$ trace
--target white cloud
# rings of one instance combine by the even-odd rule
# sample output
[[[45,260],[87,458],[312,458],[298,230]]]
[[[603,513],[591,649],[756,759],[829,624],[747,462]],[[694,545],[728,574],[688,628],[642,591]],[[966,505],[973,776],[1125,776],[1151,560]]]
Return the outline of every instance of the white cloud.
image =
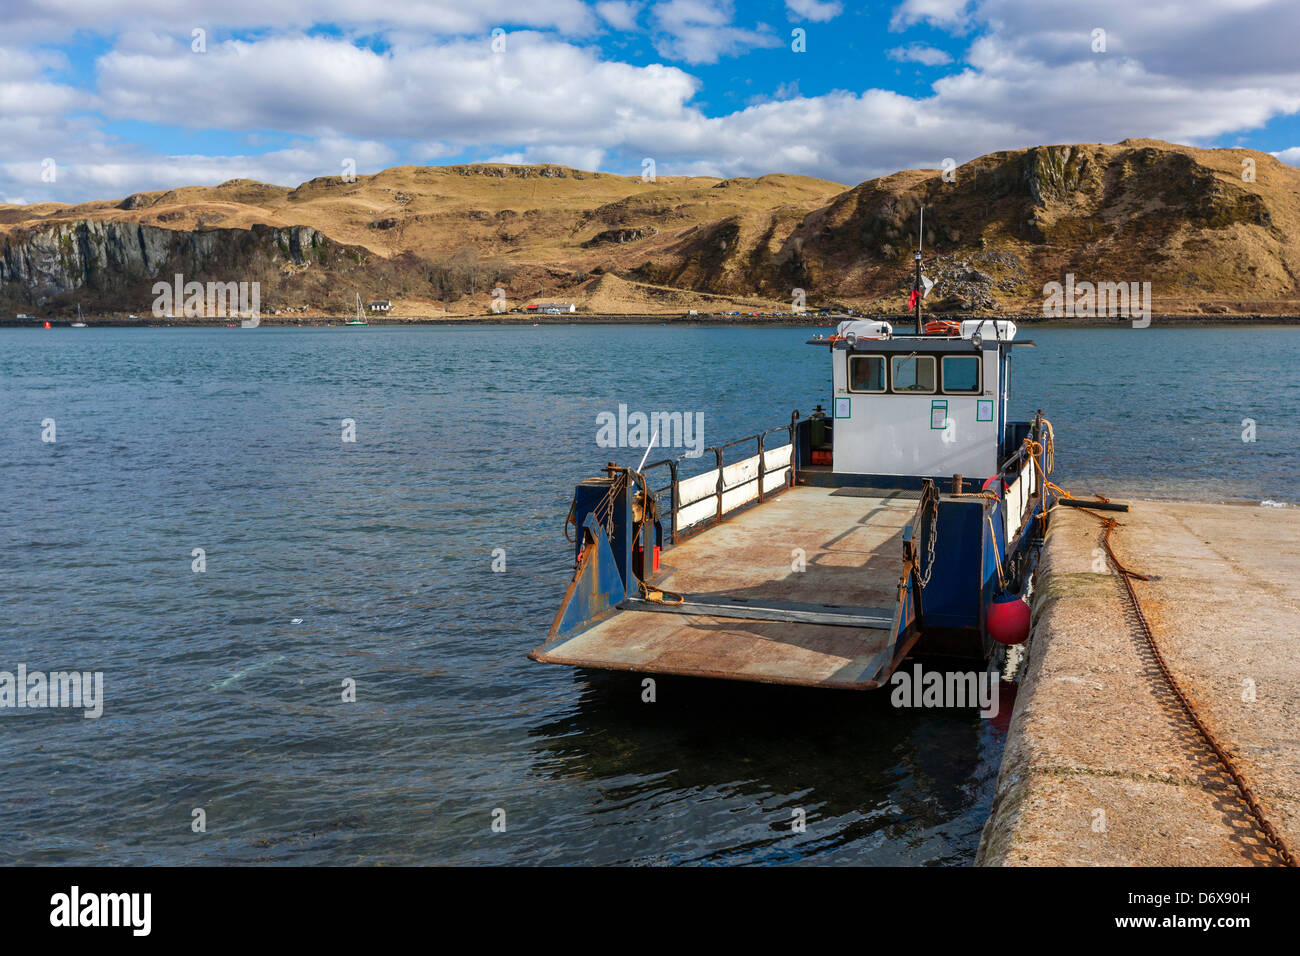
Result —
[[[718,178],[727,178],[730,174],[720,165],[714,162],[702,161],[683,162],[679,161],[656,166],[657,176],[711,177]]]
[[[79,201],[92,198],[112,198],[134,192],[191,184],[215,184],[230,178],[250,178],[292,185],[318,175],[339,174],[343,158],[354,158],[360,171],[374,171],[394,162],[397,153],[385,143],[329,134],[256,156],[161,155],[111,138],[85,110],[98,105],[100,100],[78,89],[40,79],[41,69],[61,66],[61,59],[39,53],[24,57],[0,50],[0,151],[0,195],[25,197],[30,201]],[[45,158],[54,160],[54,182],[45,182]]]
[[[1300,146],[1282,150],[1272,154],[1282,162],[1294,166],[1300,167]]]
[[[724,56],[732,56],[753,48],[778,46],[781,42],[766,28],[751,30],[732,25],[733,8],[729,0],[667,0],[654,6],[653,14],[658,34],[654,44],[660,55],[694,64],[712,63]]]
[[[964,29],[969,21],[968,8],[973,0],[904,0],[896,9],[891,19],[890,30],[901,30],[919,23],[924,23],[944,29]],[[1055,9],[1059,10],[1059,5],[1052,5]]]
[[[890,49],[886,53],[891,59],[901,62],[914,62],[929,66],[945,65],[952,62],[952,57],[943,50],[920,43],[914,43],[907,46]]]
[[[962,163],[984,152],[1055,142],[1113,142],[1135,135],[1202,144],[1300,110],[1300,64],[1289,45],[1300,32],[1300,4],[1278,0],[1236,0],[1228,7],[1169,0],[1158,11],[1126,0],[1098,0],[1077,15],[1025,0],[981,0],[978,5],[907,1],[895,12],[956,31],[979,28],[962,56],[966,66],[939,79],[920,97],[873,89],[803,97],[791,80],[775,98],[726,115],[708,115],[696,100],[702,84],[685,69],[661,64],[642,66],[606,59],[597,46],[566,41],[555,34],[512,29],[506,53],[493,54],[485,34],[440,40],[404,33],[378,51],[354,38],[272,30],[238,42],[210,35],[207,54],[190,53],[187,31],[126,30],[98,62],[95,88],[81,91],[61,80],[59,55],[21,46],[0,52],[0,195],[64,199],[104,198],[140,190],[245,176],[290,185],[314,176],[336,174],[343,157],[356,157],[362,173],[393,162],[436,162],[462,154],[514,162],[552,162],[637,175],[642,157],[653,156],[662,175],[800,172],[850,183],[950,156]],[[766,27],[737,28],[731,5],[695,0],[668,0],[641,17],[657,39],[693,62],[706,62],[755,42],[778,43]],[[238,153],[249,151],[253,133],[294,137],[294,145],[258,155],[168,156],[111,138],[113,119],[231,133]],[[895,48],[898,59],[925,63],[933,48],[916,42]],[[39,182],[39,162],[46,155],[59,160],[58,184]],[[1108,53],[1091,52],[1091,29],[1102,24],[1108,32]],[[1283,161],[1299,163],[1298,147],[1278,154]]]
[[[133,193],[193,185],[215,185],[231,179],[244,178],[292,186],[316,177],[342,174],[344,159],[354,159],[358,174],[377,172],[396,161],[392,149],[383,144],[332,139],[302,142],[294,146],[257,155],[210,156],[200,155],[155,155],[102,142],[84,146],[69,142],[52,151],[57,163],[57,182],[52,185],[42,182],[40,161],[0,162],[0,190],[25,189],[41,200],[76,201],[117,198]]]
[[[87,98],[83,92],[69,85],[52,82],[44,76],[48,70],[60,68],[65,65],[62,54],[41,50],[32,50],[0,46],[0,124],[24,117],[45,119],[56,117],[64,111],[84,104]]]
[[[600,168],[604,160],[604,151],[599,149],[587,149],[557,145],[553,146],[532,147],[522,150],[495,154],[475,161],[486,164],[526,165],[551,164],[565,166],[583,170],[594,170]]]
[[[994,26],[976,45],[1008,56],[1058,66],[1086,60],[1124,58],[1139,61],[1145,72],[1203,82],[1219,77],[1293,76],[1299,67],[1293,39],[1300,28],[1300,5],[1290,0],[1164,0],[1158,5],[1135,3],[1130,0],[1093,0],[1074,9],[1030,0],[982,0],[973,11],[974,19]],[[1092,52],[1092,30],[1106,30],[1106,53]]]
[[[429,163],[455,155],[461,150],[444,142],[436,141],[417,142],[409,150],[411,157],[423,163]]]
[[[826,22],[840,15],[843,9],[842,4],[836,0],[784,0],[791,22],[806,20],[813,22]]]
[[[222,39],[221,31],[244,28],[302,29],[320,23],[344,23],[362,33],[392,30],[410,30],[446,36],[488,32],[493,26],[554,29],[571,34],[591,32],[597,21],[582,0],[472,0],[423,0],[407,3],[364,4],[353,0],[224,0],[219,5],[206,0],[9,0],[0,19],[10,37],[67,38],[84,31],[109,35],[146,24],[152,29],[175,32],[188,40],[192,27],[207,28],[209,40]]]
[[[1231,132],[1260,127],[1274,117],[1300,111],[1300,63],[1288,38],[1300,33],[1300,6],[1288,0],[1240,0],[1225,4],[1167,0],[1158,9],[1124,0],[1094,0],[1085,10],[1066,12],[1028,0],[984,0],[974,14],[993,28],[973,42],[965,56],[972,68],[934,83],[940,100],[964,111],[982,111],[1005,118],[1049,141],[1116,140],[1135,135],[1198,143]],[[1093,53],[1090,33],[1098,25],[1107,31],[1107,53]]]
[[[604,163],[605,153],[604,149],[558,144],[529,147],[523,151],[523,162],[529,164],[547,163],[572,167],[577,169],[588,170],[600,169]]]
[[[110,52],[99,60],[100,93],[104,110],[113,117],[207,128],[240,129],[270,128],[310,136],[330,134],[368,138],[433,139],[455,144],[573,142],[575,137],[596,137],[601,143],[625,131],[630,122],[677,114],[696,91],[699,82],[678,69],[655,64],[643,67],[601,60],[594,51],[532,33],[515,32],[505,53],[496,54],[481,41],[457,41],[376,52],[339,38],[293,35],[258,41],[233,41],[209,47],[209,52],[198,56],[178,44],[162,53]]]
[[[68,66],[67,58],[62,52],[37,48],[10,47],[0,47],[0,81],[15,79],[25,79],[33,77],[48,69],[62,69]]]
[[[0,115],[9,118],[24,115],[44,115],[55,114],[74,107],[84,98],[75,88],[53,83],[32,81],[6,81],[0,84]]]
[[[626,2],[626,0],[604,0],[595,4],[597,12],[606,23],[613,29],[630,32],[638,29],[637,18],[644,4],[639,2]]]

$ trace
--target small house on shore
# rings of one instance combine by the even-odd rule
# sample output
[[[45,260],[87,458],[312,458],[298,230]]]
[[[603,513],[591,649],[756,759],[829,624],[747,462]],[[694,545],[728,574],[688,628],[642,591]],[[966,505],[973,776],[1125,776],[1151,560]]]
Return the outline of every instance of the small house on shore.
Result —
[[[368,305],[368,310],[372,313],[387,313],[391,311],[391,301],[386,300],[371,301]]]
[[[526,311],[531,314],[565,314],[577,312],[575,304],[564,302],[547,302],[545,303],[535,303],[527,306]]]

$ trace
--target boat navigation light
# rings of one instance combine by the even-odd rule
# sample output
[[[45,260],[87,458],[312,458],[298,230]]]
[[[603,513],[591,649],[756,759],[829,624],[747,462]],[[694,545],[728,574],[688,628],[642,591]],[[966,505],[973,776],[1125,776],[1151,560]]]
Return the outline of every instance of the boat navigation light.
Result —
[[[845,334],[844,339],[847,348],[851,350],[855,347],[857,338],[856,333],[850,331]]]
[[[975,349],[980,349],[982,342],[982,337],[980,333],[973,333],[970,340]]]

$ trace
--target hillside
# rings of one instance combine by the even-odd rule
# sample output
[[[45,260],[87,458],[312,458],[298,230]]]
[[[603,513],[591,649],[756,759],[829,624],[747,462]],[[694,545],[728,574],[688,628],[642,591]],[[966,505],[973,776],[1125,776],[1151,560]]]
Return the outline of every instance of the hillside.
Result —
[[[1092,281],[1151,282],[1156,303],[1168,312],[1210,307],[1241,310],[1294,309],[1300,294],[1300,171],[1266,154],[1244,150],[1202,150],[1150,140],[1129,140],[1117,145],[1056,146],[990,154],[956,169],[955,182],[945,183],[938,173],[907,172],[861,184],[805,219],[777,256],[789,281],[858,301],[894,300],[905,286],[920,202],[926,205],[927,272],[946,275],[937,299],[958,310],[975,306],[1038,310],[1044,283],[1072,274]],[[1243,182],[1243,158],[1255,160],[1255,182]]]
[[[850,188],[824,180],[780,174],[753,178],[659,177],[657,181],[550,166],[474,165],[394,168],[350,182],[324,176],[291,189],[242,180],[79,204],[0,205],[0,313],[69,314],[80,300],[88,310],[147,313],[154,281],[182,272],[188,280],[261,281],[263,313],[344,314],[357,297],[392,299],[396,317],[486,312],[495,286],[503,287],[511,307],[542,297],[569,299],[586,311],[667,313],[789,308],[792,288],[804,288],[809,305],[832,303],[899,312],[904,306],[919,206],[925,204],[927,275],[940,280],[926,307],[955,311],[1039,311],[1045,283],[1070,273],[1095,281],[1152,281],[1156,311],[1296,311],[1300,303],[1300,172],[1266,154],[1243,150],[1205,150],[1148,140],[1131,140],[1115,145],[1050,146],[989,154],[958,168],[953,183],[936,171],[904,171]],[[1242,181],[1243,160],[1255,161],[1254,182]]]

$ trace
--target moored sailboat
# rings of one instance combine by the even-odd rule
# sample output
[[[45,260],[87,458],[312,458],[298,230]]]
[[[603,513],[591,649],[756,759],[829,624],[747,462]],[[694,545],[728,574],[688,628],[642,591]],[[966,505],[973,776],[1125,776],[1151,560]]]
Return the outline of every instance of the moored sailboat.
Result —
[[[369,324],[363,316],[362,305],[359,293],[356,293],[356,312],[355,317],[347,320],[344,325],[353,326],[364,326]]]

